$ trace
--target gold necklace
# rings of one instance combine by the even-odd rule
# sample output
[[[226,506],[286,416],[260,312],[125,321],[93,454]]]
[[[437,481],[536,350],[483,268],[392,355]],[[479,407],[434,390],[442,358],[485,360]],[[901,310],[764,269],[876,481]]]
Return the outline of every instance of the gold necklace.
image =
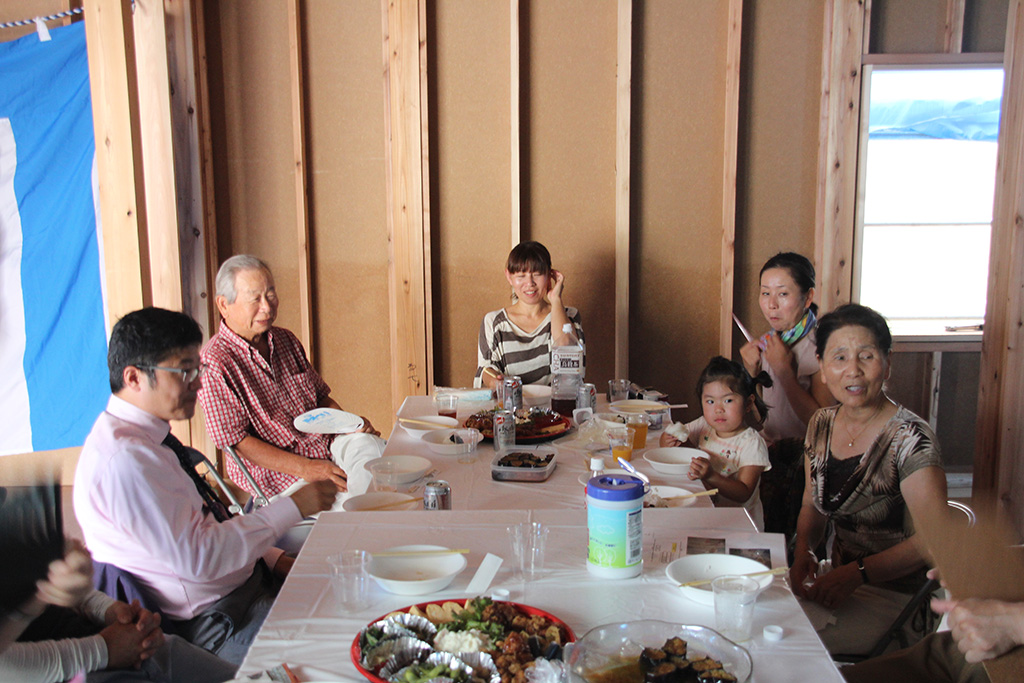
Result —
[[[849,420],[844,421],[844,428],[850,437],[848,447],[852,448],[856,440],[860,438],[874,419],[881,411],[885,404],[885,401],[883,401],[865,423],[859,432],[855,436],[849,427]]]

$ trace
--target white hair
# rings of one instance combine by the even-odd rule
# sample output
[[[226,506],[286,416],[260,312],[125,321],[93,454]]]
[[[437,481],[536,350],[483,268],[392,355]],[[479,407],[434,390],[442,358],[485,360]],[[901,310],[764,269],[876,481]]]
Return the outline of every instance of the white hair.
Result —
[[[271,271],[268,265],[256,256],[246,254],[231,256],[221,265],[215,279],[216,296],[224,296],[228,304],[233,304],[237,296],[236,281],[238,273],[244,271],[261,270],[271,276]]]

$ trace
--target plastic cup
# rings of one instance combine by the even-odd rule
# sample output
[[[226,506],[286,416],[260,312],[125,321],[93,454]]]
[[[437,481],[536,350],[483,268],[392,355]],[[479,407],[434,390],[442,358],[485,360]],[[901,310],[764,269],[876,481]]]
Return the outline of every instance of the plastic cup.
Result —
[[[455,394],[440,394],[433,397],[433,402],[439,416],[455,418],[457,417],[458,396]]]
[[[475,429],[459,429],[454,432],[455,436],[462,440],[462,444],[463,449],[458,454],[457,459],[459,463],[470,464],[477,462],[477,444],[479,440],[479,432]]]
[[[624,460],[631,461],[634,442],[634,433],[627,428],[607,430],[608,438],[611,449],[612,462],[616,462],[620,457]]]
[[[614,379],[608,381],[608,389],[607,396],[609,403],[622,400],[626,400],[628,397],[629,380],[625,379]]]
[[[371,558],[371,554],[363,550],[345,550],[327,557],[326,561],[330,570],[330,584],[336,602],[340,608],[346,611],[356,610],[366,606],[368,599],[368,568]]]
[[[381,492],[393,492],[397,491],[399,475],[400,475],[399,469],[396,463],[385,460],[378,459],[373,461],[368,465],[373,479],[374,491]]]
[[[646,447],[648,428],[650,420],[647,415],[641,414],[631,414],[627,416],[627,429],[631,431],[633,435],[633,450],[641,450]]]
[[[760,589],[759,583],[750,577],[735,575],[724,575],[714,579],[711,584],[714,595],[714,603],[716,630],[726,637],[737,642],[749,640],[752,632],[754,606]]]
[[[537,522],[524,522],[508,527],[508,534],[513,553],[513,579],[523,581],[530,581],[537,577],[543,570],[546,540],[549,530],[544,524]]]

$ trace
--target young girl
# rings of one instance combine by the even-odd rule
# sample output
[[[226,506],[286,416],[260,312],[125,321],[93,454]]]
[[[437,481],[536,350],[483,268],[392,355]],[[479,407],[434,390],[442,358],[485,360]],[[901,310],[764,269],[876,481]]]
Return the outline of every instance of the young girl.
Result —
[[[771,379],[763,372],[753,379],[740,363],[716,355],[703,371],[697,383],[697,393],[702,406],[703,416],[685,425],[677,422],[664,431],[660,440],[661,447],[681,446],[688,442],[706,453],[707,457],[696,457],[692,459],[688,476],[692,480],[700,479],[706,489],[719,488],[717,499],[719,506],[745,506],[760,531],[765,526],[758,488],[761,473],[770,469],[767,446],[757,431],[745,424],[745,418],[754,408],[762,418],[767,415],[767,408],[756,392],[756,385],[771,386]]]

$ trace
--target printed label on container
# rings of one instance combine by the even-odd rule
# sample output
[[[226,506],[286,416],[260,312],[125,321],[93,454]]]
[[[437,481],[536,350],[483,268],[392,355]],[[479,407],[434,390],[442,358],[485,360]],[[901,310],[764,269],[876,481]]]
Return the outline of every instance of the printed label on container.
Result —
[[[642,508],[631,511],[601,509],[591,504],[588,509],[589,540],[588,549],[588,560],[594,565],[605,568],[629,568],[640,564],[642,557]]]

